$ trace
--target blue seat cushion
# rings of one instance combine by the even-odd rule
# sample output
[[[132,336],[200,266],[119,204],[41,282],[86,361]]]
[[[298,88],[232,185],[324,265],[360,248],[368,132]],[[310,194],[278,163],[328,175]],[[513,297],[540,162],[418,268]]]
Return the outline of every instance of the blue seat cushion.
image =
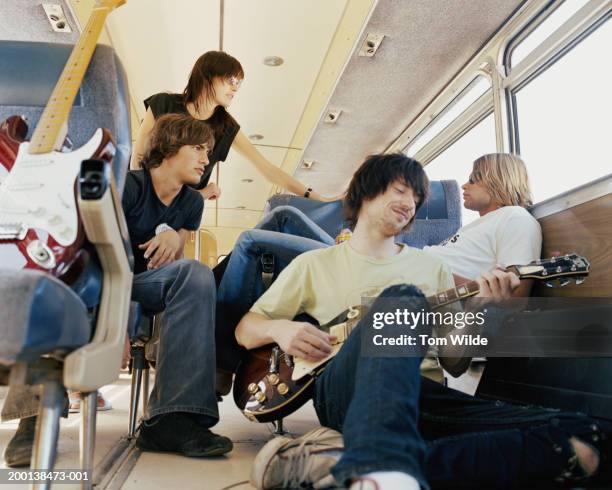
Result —
[[[430,245],[436,245],[455,233],[461,226],[461,205],[459,187],[456,181],[449,180],[430,182],[430,196],[420,208],[415,217],[413,224],[407,232],[398,236],[397,241],[419,248]],[[271,209],[283,205],[290,205],[302,211],[334,239],[342,229],[348,226],[344,218],[342,201],[326,202],[316,201],[299,196],[283,194],[273,196],[269,199],[267,209]]]
[[[51,353],[64,354],[84,345],[90,341],[93,333],[86,307],[76,293],[63,283],[50,275],[38,271],[28,270],[17,271],[0,269],[0,316],[1,320],[0,325],[0,364],[10,365],[18,361],[31,362],[43,355]]]

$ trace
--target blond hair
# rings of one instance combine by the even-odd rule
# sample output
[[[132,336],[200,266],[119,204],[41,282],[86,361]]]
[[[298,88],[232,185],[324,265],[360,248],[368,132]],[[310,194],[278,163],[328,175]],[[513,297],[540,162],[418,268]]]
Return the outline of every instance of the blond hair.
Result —
[[[522,159],[518,155],[503,153],[494,153],[481,156],[474,161],[471,179],[476,182],[482,183],[487,189],[493,199],[503,206],[515,205],[527,208],[533,204],[526,166]]]

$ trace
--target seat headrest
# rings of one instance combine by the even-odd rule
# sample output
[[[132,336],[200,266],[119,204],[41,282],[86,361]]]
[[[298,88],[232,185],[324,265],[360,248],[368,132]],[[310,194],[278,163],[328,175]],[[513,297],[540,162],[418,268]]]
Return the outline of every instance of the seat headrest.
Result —
[[[461,205],[459,197],[459,188],[457,182],[452,180],[431,181],[430,196],[418,211],[413,224],[408,232],[399,236],[399,241],[420,248],[427,245],[436,245],[457,231],[461,225]],[[335,237],[347,224],[344,218],[342,201],[336,201],[327,203],[287,194],[279,194],[270,198],[266,207],[266,211],[282,205],[289,205],[298,208],[331,236]]]
[[[124,71],[118,58],[111,47],[99,44],[95,51],[70,115],[68,127],[69,135],[75,146],[79,147],[89,140],[97,128],[104,127],[110,131],[118,147],[117,154],[113,162],[113,169],[119,190],[122,191],[131,151],[131,139],[128,90]],[[28,119],[29,139],[71,52],[73,45],[52,43],[12,41],[0,41],[0,121],[12,115],[23,115]]]

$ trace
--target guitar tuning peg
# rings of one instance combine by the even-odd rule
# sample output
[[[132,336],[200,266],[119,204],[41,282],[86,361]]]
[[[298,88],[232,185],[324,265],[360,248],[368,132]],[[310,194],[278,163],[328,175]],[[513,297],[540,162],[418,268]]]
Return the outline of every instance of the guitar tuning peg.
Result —
[[[571,280],[566,278],[567,279],[560,279],[559,282],[559,287],[563,287],[567,285],[571,282]]]
[[[585,278],[581,277],[580,278],[576,278],[575,280],[575,284],[578,285],[582,284],[585,280]]]
[[[544,282],[545,286],[546,286],[550,288],[555,288],[556,286],[550,281],[546,281]]]

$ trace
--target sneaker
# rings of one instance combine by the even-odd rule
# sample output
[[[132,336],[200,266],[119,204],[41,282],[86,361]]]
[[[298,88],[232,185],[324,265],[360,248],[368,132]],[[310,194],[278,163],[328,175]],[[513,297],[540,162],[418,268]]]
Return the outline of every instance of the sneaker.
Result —
[[[4,456],[4,460],[7,466],[13,468],[30,466],[30,464],[33,448],[37,416],[20,419],[17,430],[5,449]]]
[[[69,413],[76,413],[80,412],[81,401],[80,392],[76,391],[70,391],[69,396]],[[107,411],[112,409],[112,406],[109,401],[106,400],[100,391],[98,391],[97,396],[97,404],[96,411]]]
[[[150,421],[146,421],[141,424],[138,437],[135,445],[143,451],[168,452],[173,452],[190,457],[196,457],[219,456],[233,450],[233,443],[229,438],[215,434],[208,429],[199,424],[191,414],[180,412],[176,412],[158,416]]]
[[[255,458],[250,477],[250,483],[258,489],[283,488],[293,488],[312,485],[316,488],[336,485],[330,470],[340,458],[344,447],[341,433],[325,427],[321,427],[313,430],[300,437],[293,439],[289,437],[277,437],[268,442],[259,452]]]

